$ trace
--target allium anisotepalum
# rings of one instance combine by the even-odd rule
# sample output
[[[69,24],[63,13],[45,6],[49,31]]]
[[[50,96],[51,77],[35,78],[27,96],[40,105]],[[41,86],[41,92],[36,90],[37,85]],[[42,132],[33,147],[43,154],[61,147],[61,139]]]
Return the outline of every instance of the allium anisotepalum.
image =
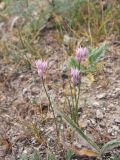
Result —
[[[45,85],[44,76],[45,76],[48,65],[48,62],[46,61],[40,60],[39,60],[35,61],[35,62],[38,73],[38,75],[39,75],[42,82],[43,87],[49,102],[49,105],[52,111],[53,115],[56,128],[56,132],[57,136],[59,136],[59,132],[58,128],[57,121],[54,110],[50,96]]]
[[[75,56],[76,63],[77,63],[79,67],[77,68],[71,68],[71,80],[70,84],[71,96],[70,94],[71,98],[71,103],[68,97],[67,99],[69,104],[70,112],[71,117],[76,124],[78,124],[78,116],[79,102],[80,92],[81,78],[80,71],[77,69],[80,68],[81,63],[86,57],[88,53],[88,52],[87,48],[80,47],[76,49]],[[76,92],[73,92],[74,91]]]

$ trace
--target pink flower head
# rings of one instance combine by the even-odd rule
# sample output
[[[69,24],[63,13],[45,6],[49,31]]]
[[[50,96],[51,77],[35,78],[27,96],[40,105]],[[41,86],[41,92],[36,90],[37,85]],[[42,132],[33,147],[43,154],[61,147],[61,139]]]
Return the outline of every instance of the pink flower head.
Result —
[[[76,49],[76,59],[79,65],[80,63],[84,58],[85,60],[86,55],[87,57],[88,52],[87,48],[81,47],[80,45],[80,47]]]
[[[71,79],[74,85],[78,84],[78,83],[80,79],[80,77],[78,69],[71,68]]]
[[[35,61],[36,67],[38,71],[38,75],[42,78],[47,68],[47,61],[40,60],[36,60],[38,61]]]

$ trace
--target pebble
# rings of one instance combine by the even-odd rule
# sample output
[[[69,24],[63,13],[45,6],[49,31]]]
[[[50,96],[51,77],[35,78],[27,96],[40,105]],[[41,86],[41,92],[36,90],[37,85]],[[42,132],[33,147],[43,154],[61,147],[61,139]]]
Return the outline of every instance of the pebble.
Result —
[[[89,108],[94,107],[99,107],[100,106],[100,102],[97,101],[93,98],[89,97],[89,100],[86,100],[86,104]]]
[[[112,126],[112,127],[115,131],[119,131],[119,127],[115,125]]]
[[[80,121],[79,124],[80,128],[86,128],[87,126],[87,122],[83,121]]]
[[[108,131],[109,134],[113,136],[117,136],[117,130],[116,132],[113,128],[109,128]]]
[[[109,128],[108,130],[108,134],[109,132],[111,134],[113,130],[111,129],[113,128]]]
[[[102,93],[96,96],[99,100],[100,99],[106,98],[106,93]]]
[[[24,149],[23,154],[27,154],[28,152],[29,151],[25,150]]]
[[[30,99],[31,95],[29,88],[24,88],[22,92],[22,97],[27,101]]]
[[[120,88],[116,88],[114,91],[114,92],[111,96],[114,98],[119,98],[120,96]]]
[[[74,38],[69,36],[70,35],[65,34],[67,35],[64,35],[63,41],[65,45],[70,45],[68,44],[74,43],[78,40]]]
[[[120,117],[118,117],[114,119],[114,122],[118,125],[120,125]]]
[[[96,101],[93,101],[92,104],[93,107],[99,107],[100,105],[100,103]]]
[[[30,88],[31,92],[31,95],[38,95],[40,92],[40,88],[38,86],[34,85],[33,84]]]
[[[120,88],[115,88],[114,94],[115,93],[120,93]]]
[[[103,113],[99,110],[97,110],[96,113],[96,117],[99,119],[103,119]]]
[[[44,130],[44,128],[41,128],[40,131],[43,132]]]
[[[68,35],[64,35],[64,39],[63,40],[64,44],[68,45],[70,42],[70,37]]]
[[[100,125],[101,128],[105,128],[106,124],[103,122],[101,122]]]
[[[91,120],[87,120],[87,123],[88,125],[92,123],[94,126],[96,123],[94,119],[89,119]]]

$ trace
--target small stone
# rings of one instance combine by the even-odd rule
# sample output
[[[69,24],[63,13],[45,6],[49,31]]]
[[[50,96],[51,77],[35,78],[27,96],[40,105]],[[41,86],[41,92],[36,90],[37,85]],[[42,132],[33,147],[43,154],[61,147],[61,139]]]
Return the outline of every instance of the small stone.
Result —
[[[96,113],[96,117],[99,119],[103,119],[103,113],[99,110],[97,110]]]
[[[64,35],[63,41],[66,46],[69,46],[71,44],[76,44],[77,40],[76,38],[72,37],[70,37],[70,36],[66,34],[67,35]]]
[[[77,146],[75,147],[81,148],[83,146],[79,143],[78,142],[74,142],[74,146]]]
[[[44,128],[41,128],[40,131],[43,132],[44,130]]]
[[[90,119],[90,121],[94,126],[96,123],[94,119]]]
[[[109,134],[113,136],[116,136],[117,134],[117,130],[116,132],[113,128],[109,128],[108,131]]]
[[[98,99],[102,99],[106,97],[106,93],[102,93],[96,96]]]
[[[80,128],[86,128],[87,126],[87,122],[83,121],[80,121],[79,124]]]
[[[22,92],[22,96],[27,102],[29,100],[31,96],[30,93],[29,88],[24,88]]]
[[[113,128],[109,128],[108,131],[109,134],[111,134],[113,130],[111,129]]]
[[[87,116],[88,115],[82,115],[82,119],[85,119]]]
[[[71,39],[68,35],[64,35],[64,37],[63,41],[65,45],[69,45]]]
[[[24,149],[23,154],[27,154],[27,150],[25,150]]]
[[[114,127],[112,127],[115,131],[119,131],[119,127],[115,125],[112,126]]]
[[[117,125],[120,125],[120,117],[119,117],[115,119],[114,120]]]
[[[117,136],[117,132],[115,131],[114,133],[113,131],[111,135],[113,136]]]
[[[92,104],[93,107],[99,107],[100,106],[99,102],[95,101],[93,101]]]
[[[120,94],[120,88],[115,88],[115,89],[114,93],[118,93],[119,92]]]
[[[101,128],[105,128],[105,126],[106,126],[104,122],[101,122],[100,125]]]
[[[38,86],[34,85],[33,85],[30,87],[31,91],[31,95],[38,95],[40,92],[40,88]]]
[[[89,97],[89,101],[87,100],[86,99],[86,104],[89,108],[94,107],[99,107],[100,105],[100,103],[93,98],[91,97]]]
[[[26,155],[28,157],[32,154],[33,150],[32,148],[24,148],[23,153],[22,151],[22,155]]]
[[[120,88],[116,88],[113,93],[114,94],[109,95],[113,98],[119,98],[120,96]]]

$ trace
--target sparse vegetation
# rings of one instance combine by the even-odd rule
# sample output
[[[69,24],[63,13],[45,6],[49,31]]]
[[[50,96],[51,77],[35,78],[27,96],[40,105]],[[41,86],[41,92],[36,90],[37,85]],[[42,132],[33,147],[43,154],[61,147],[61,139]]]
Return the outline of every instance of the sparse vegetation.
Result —
[[[55,160],[59,159],[68,160],[90,158],[97,160],[119,160],[120,153],[119,146],[120,146],[119,127],[120,122],[119,117],[119,77],[119,51],[120,25],[120,5],[119,0],[42,0],[0,0],[0,90],[0,123],[1,127],[0,132],[0,147],[3,146],[3,155],[0,148],[0,157],[5,158],[7,155],[11,159],[29,160]],[[110,154],[109,159],[105,154]],[[101,95],[98,95],[100,90]],[[113,131],[110,130],[113,126]],[[38,76],[36,73],[38,70]]]

